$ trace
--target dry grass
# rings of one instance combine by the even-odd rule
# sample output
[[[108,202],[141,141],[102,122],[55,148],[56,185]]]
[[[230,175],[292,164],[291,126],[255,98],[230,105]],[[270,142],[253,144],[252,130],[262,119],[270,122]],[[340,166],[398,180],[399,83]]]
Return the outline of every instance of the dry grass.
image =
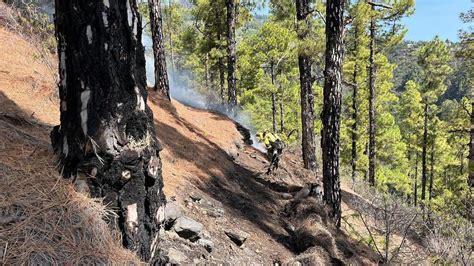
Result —
[[[0,115],[0,134],[3,140],[0,146],[0,218],[0,260],[4,265],[43,264],[139,264],[138,259],[132,253],[122,249],[120,236],[111,230],[102,218],[112,214],[98,200],[94,200],[76,192],[68,181],[61,179],[55,169],[53,162],[53,157],[47,143],[44,139],[49,128],[18,117],[15,122]],[[35,132],[26,137],[24,132]]]
[[[53,92],[55,87],[54,74],[35,56],[36,50],[33,45],[19,35],[3,28],[5,21],[0,19],[0,265],[18,265],[31,264],[35,265],[84,264],[142,264],[135,255],[122,247],[120,235],[109,228],[103,218],[113,214],[98,200],[91,199],[74,191],[73,186],[66,180],[61,179],[55,167],[55,161],[50,146],[49,135],[52,125],[56,124],[59,116],[57,102]],[[4,15],[5,5],[0,2],[0,16]]]

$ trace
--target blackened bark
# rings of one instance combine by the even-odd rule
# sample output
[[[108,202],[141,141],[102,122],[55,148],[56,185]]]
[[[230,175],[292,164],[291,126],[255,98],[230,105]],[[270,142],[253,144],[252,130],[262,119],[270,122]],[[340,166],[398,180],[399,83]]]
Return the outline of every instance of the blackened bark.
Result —
[[[427,157],[428,127],[428,103],[425,103],[424,110],[424,128],[422,144],[422,185],[421,183],[422,188],[421,195],[421,199],[424,201],[426,198],[426,193],[427,173]]]
[[[162,16],[161,11],[160,0],[148,0],[150,20],[150,25],[153,44],[154,62],[154,72],[155,80],[154,89],[166,97],[170,100],[169,83],[166,64],[166,59],[164,43],[163,35]]]
[[[326,7],[326,50],[325,67],[324,102],[323,111],[321,115],[323,123],[322,135],[323,167],[324,200],[332,209],[331,214],[337,227],[340,227],[341,221],[341,198],[339,169],[340,141],[340,123],[341,101],[342,71],[343,52],[344,8],[344,4],[345,0],[328,0]]]
[[[474,101],[472,101],[471,104],[472,107],[470,115],[470,120],[471,124],[470,131],[470,139],[468,163],[468,172],[469,170],[468,184],[470,187],[474,187]]]
[[[356,53],[354,69],[353,74],[353,79],[354,87],[353,85],[352,106],[353,111],[352,116],[352,120],[353,120],[351,136],[352,146],[351,157],[352,179],[353,184],[354,186],[357,176],[357,165],[358,155],[357,150],[358,132],[358,107],[357,103],[358,93],[358,86],[357,82],[358,70],[357,54],[358,46],[358,37],[357,26],[355,29],[355,48]]]
[[[228,87],[228,104],[232,107],[237,106],[236,85],[236,49],[235,31],[236,21],[236,12],[237,6],[234,0],[227,0],[225,1],[227,12],[227,44],[228,58],[227,67],[228,73],[227,77]]]
[[[313,80],[311,76],[311,70],[312,62],[311,57],[306,50],[300,49],[298,56],[298,61],[300,77],[301,110],[302,130],[302,149],[304,168],[315,171],[317,167],[316,156],[316,151],[314,129],[314,97],[312,87]],[[303,41],[308,35],[310,24],[308,17],[310,13],[310,0],[296,0],[296,9],[298,25],[302,25],[304,27],[297,29],[299,41]]]
[[[376,117],[375,108],[375,42],[376,22],[374,17],[372,17],[370,25],[370,54],[369,59],[370,63],[369,68],[369,100],[368,98],[369,106],[369,144],[368,155],[369,165],[368,167],[369,183],[374,186],[375,184],[375,175],[376,146],[376,126],[375,115]],[[375,9],[375,6],[372,4],[372,13]]]
[[[104,203],[113,208],[119,218],[113,222],[121,231],[124,246],[134,251],[145,261],[153,261],[156,257],[156,249],[160,223],[156,217],[165,199],[162,190],[163,185],[159,152],[161,148],[156,136],[153,121],[153,115],[146,103],[147,98],[144,51],[141,41],[141,21],[135,0],[123,1],[87,1],[73,0],[67,1],[55,0],[55,22],[59,61],[60,126],[56,126],[50,134],[54,150],[58,157],[61,173],[65,176],[86,180],[89,185],[91,196],[104,199]]]

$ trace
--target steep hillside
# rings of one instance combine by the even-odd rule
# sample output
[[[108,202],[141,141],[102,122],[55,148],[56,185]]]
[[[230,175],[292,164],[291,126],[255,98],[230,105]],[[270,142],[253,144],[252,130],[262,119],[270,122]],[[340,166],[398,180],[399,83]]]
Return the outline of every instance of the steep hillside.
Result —
[[[121,247],[119,237],[115,232],[111,231],[102,218],[111,214],[98,200],[93,200],[75,192],[71,185],[59,177],[50,145],[49,133],[53,125],[59,122],[59,115],[54,90],[54,73],[44,65],[31,44],[14,34],[0,28],[0,236],[1,264],[8,265],[35,264],[35,265],[71,263],[75,264],[120,263],[128,262],[140,263],[135,256]]]
[[[298,211],[293,217],[284,215],[283,210],[295,193],[308,183],[317,181],[315,177],[303,170],[296,152],[286,151],[281,169],[274,175],[264,175],[268,163],[261,152],[244,143],[243,137],[233,121],[222,115],[185,106],[175,101],[169,102],[150,93],[148,102],[154,114],[157,133],[163,147],[162,156],[165,191],[168,201],[175,203],[184,215],[203,225],[202,235],[213,243],[192,242],[180,237],[171,230],[163,230],[160,247],[173,263],[205,263],[260,264],[305,262],[323,264],[334,263],[373,264],[378,258],[367,248],[359,247],[345,236],[344,232],[331,228],[322,205],[312,201],[293,204]],[[49,142],[49,131],[59,120],[57,99],[55,95],[54,70],[48,69],[35,53],[34,47],[16,35],[0,28],[0,239],[2,264],[43,263],[50,262],[59,263],[138,262],[134,256],[122,248],[117,233],[109,229],[102,219],[112,213],[97,200],[93,200],[75,191],[69,180],[60,179]],[[306,224],[297,222],[316,205],[318,219]],[[236,245],[228,234],[238,230],[245,236],[244,245]],[[311,247],[303,247],[305,243],[312,243]]]

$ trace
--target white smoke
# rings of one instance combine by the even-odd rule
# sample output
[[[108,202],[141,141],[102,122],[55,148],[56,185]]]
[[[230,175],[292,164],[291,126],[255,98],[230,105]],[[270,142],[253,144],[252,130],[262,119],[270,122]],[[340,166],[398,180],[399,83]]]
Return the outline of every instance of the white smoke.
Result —
[[[250,137],[253,147],[263,152],[266,152],[264,145],[257,140],[255,128],[253,127],[250,114],[238,108],[234,110],[230,110],[227,105],[218,102],[219,97],[215,96],[213,97],[207,96],[197,91],[190,86],[188,81],[192,78],[192,74],[184,71],[173,71],[168,65],[168,73],[170,89],[170,94],[172,98],[186,105],[197,108],[216,112],[225,115],[238,123],[250,131]],[[152,48],[152,39],[145,31],[142,37],[142,42],[145,48],[146,68],[147,82],[151,88],[154,83],[154,58]]]

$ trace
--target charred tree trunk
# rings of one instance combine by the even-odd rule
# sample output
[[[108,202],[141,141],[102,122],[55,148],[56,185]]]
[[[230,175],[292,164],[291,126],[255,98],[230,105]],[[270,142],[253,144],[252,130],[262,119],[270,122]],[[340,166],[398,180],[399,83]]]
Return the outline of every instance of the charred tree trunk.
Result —
[[[325,65],[324,104],[322,115],[323,126],[322,133],[323,169],[324,197],[326,203],[330,206],[332,210],[331,214],[337,227],[340,227],[341,221],[341,197],[339,172],[340,138],[341,87],[342,83],[343,42],[344,18],[344,4],[345,0],[328,0],[326,7],[326,52]]]
[[[314,129],[314,97],[312,87],[313,80],[311,74],[312,61],[310,56],[307,51],[300,49],[298,56],[298,61],[300,77],[301,110],[302,130],[302,149],[304,168],[315,171],[317,167],[316,158],[316,151]],[[310,0],[297,0],[296,3],[298,25],[303,25],[303,28],[298,29],[298,38],[302,41],[307,37],[309,30],[310,24],[307,18],[310,13]]]
[[[369,182],[373,187],[375,184],[375,175],[376,145],[376,139],[375,102],[375,42],[376,22],[374,17],[372,17],[370,25],[370,54],[369,59],[370,63],[369,70],[369,100],[368,98],[369,106],[369,143],[368,156],[369,164],[368,168]],[[375,9],[374,4],[372,6],[372,13]]]
[[[357,55],[356,60],[354,67],[353,78],[353,83],[352,108],[353,109],[352,118],[353,122],[352,127],[351,137],[352,145],[351,158],[352,180],[354,186],[357,176],[357,164],[358,156],[357,152],[358,128],[358,107],[357,103],[358,93],[358,87],[357,80],[358,72]],[[357,41],[358,36],[357,27],[355,30],[355,50],[357,54],[358,47],[358,39]]]
[[[141,21],[135,0],[123,1],[85,1],[73,0],[67,1],[55,0],[55,22],[59,61],[60,126],[56,126],[50,134],[54,150],[58,157],[62,174],[88,183],[92,197],[104,198],[104,202],[117,212],[118,219],[113,223],[121,231],[123,245],[135,252],[145,261],[155,262],[158,233],[161,221],[157,220],[157,213],[163,210],[164,196],[162,189],[161,161],[159,155],[160,145],[156,137],[152,113],[146,104],[147,98],[144,49],[141,43]]]
[[[236,50],[235,30],[236,22],[236,13],[237,5],[235,4],[235,0],[225,0],[226,7],[227,11],[227,45],[228,57],[227,68],[228,76],[227,74],[228,90],[228,102],[231,107],[235,107],[237,105],[236,86]]]
[[[164,46],[162,17],[161,13],[160,0],[148,0],[150,20],[150,25],[153,44],[154,62],[154,72],[155,80],[154,89],[166,97],[170,100],[169,84],[166,63],[165,47]]]
[[[428,103],[425,103],[424,110],[424,128],[422,146],[422,182],[421,184],[422,188],[421,195],[421,199],[424,201],[426,198],[426,193],[427,173],[427,157],[428,127]]]

